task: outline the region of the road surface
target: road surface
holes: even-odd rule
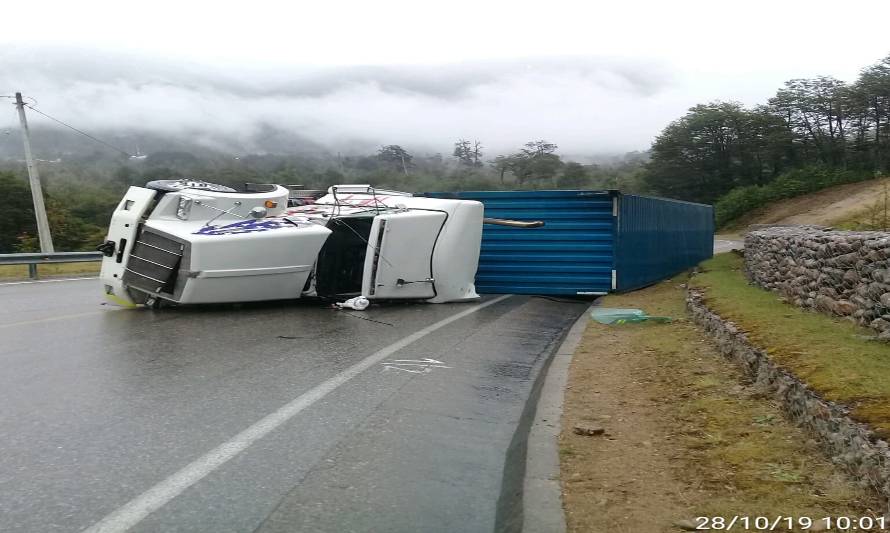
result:
[[[522,432],[516,432],[538,371],[567,328],[587,306],[532,297],[488,297],[470,304],[396,305],[359,312],[336,311],[304,302],[160,310],[122,310],[103,303],[99,281],[90,280],[0,285],[0,532],[201,531],[213,532],[344,531],[492,531],[516,522],[511,505]]]
[[[719,236],[715,238],[714,245],[714,254],[728,252],[732,250],[742,250],[744,247],[744,240],[731,238],[720,238]]]

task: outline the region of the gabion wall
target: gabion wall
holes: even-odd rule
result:
[[[745,241],[745,262],[747,274],[750,280],[761,287],[781,293],[796,305],[849,318],[857,323],[875,329],[883,340],[890,340],[890,245],[890,233],[838,231],[808,226],[760,228],[747,234]]]
[[[868,426],[854,420],[845,406],[825,400],[794,375],[772,362],[766,352],[751,343],[746,334],[731,322],[724,319],[707,307],[700,293],[691,289],[687,295],[687,307],[694,321],[710,335],[724,355],[738,362],[764,391],[770,392],[782,405],[791,419],[811,433],[836,464],[844,466],[850,475],[864,486],[870,487],[886,500],[890,498],[890,447],[886,441],[878,438]]]

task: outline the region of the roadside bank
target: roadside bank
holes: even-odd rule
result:
[[[737,365],[725,359],[701,331],[688,320],[685,310],[685,275],[630,294],[606,296],[603,307],[644,308],[649,314],[675,317],[673,323],[661,324],[650,322],[612,326],[589,323],[573,359],[566,394],[559,445],[564,502],[568,531],[674,531],[695,526],[695,516],[882,516],[881,502],[870,492],[856,484],[821,452],[815,440],[785,419],[780,405],[757,389]]]

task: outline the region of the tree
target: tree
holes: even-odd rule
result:
[[[48,198],[46,204],[49,223],[55,247],[59,251],[90,251],[103,241],[105,234],[105,229],[93,224],[87,223],[73,215],[62,202],[53,198]],[[18,243],[15,248],[19,251],[26,252],[39,251],[39,241],[35,231],[29,232],[25,231],[17,236]]]
[[[890,54],[877,63],[863,70],[856,83],[857,95],[865,106],[864,110],[866,124],[863,136],[871,141],[871,163],[875,170],[890,170]]]
[[[872,141],[873,124],[871,120],[871,111],[869,94],[862,84],[858,83],[846,89],[844,97],[846,104],[846,113],[848,120],[848,134],[847,145],[849,152],[847,156],[847,161],[860,169],[869,169],[875,167],[874,148]]]
[[[761,109],[749,110],[734,102],[715,102],[692,107],[686,115],[667,126],[654,142],[644,178],[646,185],[655,191],[668,196],[689,200],[711,202],[734,187],[763,184],[777,175],[785,164],[783,139],[788,139],[787,129],[780,119]]]
[[[115,181],[124,187],[128,187],[134,185],[144,185],[141,183],[141,177],[138,172],[131,167],[122,165],[115,170],[113,176]]]
[[[9,172],[0,172],[0,198],[3,198],[3,207],[0,211],[0,253],[13,253],[18,242],[18,236],[25,232],[36,233],[36,222],[29,188],[26,181]]]
[[[111,216],[126,189],[118,188],[113,189],[109,187],[104,188],[83,186],[68,183],[53,185],[51,197],[63,199],[66,210],[74,217],[87,223],[100,227],[107,227]]]
[[[367,156],[362,155],[358,156],[349,156],[343,159],[343,165],[348,169],[352,169],[363,172],[373,172],[379,170],[382,163],[382,160],[378,157],[373,155]]]
[[[846,86],[843,82],[832,77],[822,76],[811,79],[794,79],[787,82],[769,102],[769,107],[775,115],[785,121],[787,129],[793,133],[795,142],[801,146],[804,158],[809,162],[816,162],[834,166],[841,166],[845,165],[847,116],[846,111]]]
[[[794,173],[795,190],[809,190],[832,180],[820,180],[817,168],[821,168],[837,182],[890,169],[890,55],[864,69],[855,83],[850,85],[830,76],[791,79],[763,106],[746,109],[735,103],[718,102],[692,107],[686,115],[668,125],[657,138],[652,148],[652,158],[644,174],[645,185],[659,193],[684,199],[711,202],[734,188],[765,185],[780,177],[808,167],[811,171]]]
[[[531,180],[538,180],[555,177],[563,164],[559,156],[555,152],[558,146],[543,140],[527,142],[519,152],[500,158],[496,158],[495,165],[501,168],[501,181],[505,171],[512,172],[520,186]]]
[[[201,163],[197,156],[189,152],[181,151],[159,151],[149,154],[145,160],[146,167],[166,167],[174,169],[178,173],[187,175],[195,173],[195,170],[200,167]]]
[[[503,186],[504,182],[505,174],[511,171],[514,164],[513,156],[498,155],[494,160],[488,162],[498,174],[500,182]]]
[[[452,155],[458,159],[459,164],[471,167],[482,167],[481,159],[483,154],[481,150],[482,148],[481,142],[477,140],[472,142],[460,138],[454,145],[454,149]]]
[[[563,171],[557,181],[557,185],[561,188],[577,188],[587,183],[590,177],[582,164],[575,162],[570,162],[565,164]]]
[[[399,145],[387,145],[382,147],[378,151],[378,159],[390,166],[398,168],[400,166],[403,172],[407,177],[408,173],[408,168],[411,164],[412,156]]]
[[[554,153],[558,147],[556,145],[545,140],[527,142],[522,150],[522,152],[531,157],[550,155]]]

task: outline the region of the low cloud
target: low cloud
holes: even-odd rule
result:
[[[154,57],[99,54],[88,50],[36,49],[9,51],[0,56],[0,95],[19,91],[38,100],[38,108],[80,128],[96,131],[142,131],[188,137],[213,148],[223,139],[236,141],[247,151],[264,151],[259,135],[269,128],[287,132],[330,150],[357,150],[385,144],[397,144],[429,152],[447,152],[456,138],[480,139],[491,154],[512,150],[529,140],[543,138],[559,144],[563,154],[596,154],[645,149],[662,127],[696,101],[677,73],[657,63],[589,57],[559,57],[422,66],[370,66],[331,68],[256,68],[240,65],[219,69]],[[0,127],[15,126],[15,114],[11,111],[0,115]],[[34,124],[44,119],[35,115]]]

